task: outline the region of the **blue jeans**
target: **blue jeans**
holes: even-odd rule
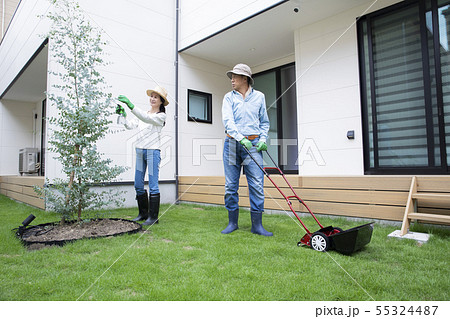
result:
[[[264,192],[263,188],[264,180],[264,173],[250,157],[244,149],[244,146],[234,139],[227,137],[226,138],[224,146],[223,156],[225,179],[225,194],[224,198],[225,202],[225,206],[228,211],[235,211],[239,209],[238,203],[239,199],[238,191],[240,174],[242,165],[248,183],[250,204],[251,212],[264,212]],[[259,140],[258,138],[251,141],[253,146],[250,151],[252,155],[259,164],[263,167],[263,161],[262,152],[257,152],[255,145],[256,145]]]
[[[159,194],[158,178],[159,178],[160,149],[151,149],[151,150],[136,148],[136,161],[135,180],[134,184],[137,196],[145,194],[144,185],[144,180],[146,172],[148,166],[149,192],[149,194]]]

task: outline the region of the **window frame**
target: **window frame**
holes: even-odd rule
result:
[[[425,21],[426,5],[426,0],[410,0],[395,4],[377,11],[358,18],[357,23],[358,56],[359,68],[360,93],[363,135],[363,145],[364,171],[365,175],[402,174],[450,174],[447,160],[443,114],[441,71],[441,61],[436,53],[436,46],[439,32],[434,32],[433,47],[428,47],[427,42]],[[371,19],[392,13],[416,4],[419,8],[421,45],[423,71],[428,73],[428,77],[424,77],[424,84],[423,89],[426,97],[425,108],[427,114],[427,125],[430,122],[429,113],[432,106],[429,101],[431,89],[429,71],[429,52],[434,49],[435,69],[435,75],[433,79],[439,84],[436,89],[437,93],[437,106],[439,113],[439,125],[441,162],[440,166],[423,166],[415,167],[411,166],[407,167],[396,166],[390,167],[379,167],[378,158],[379,153],[378,148],[377,132],[376,128],[377,122],[375,111],[376,107],[374,99],[374,75],[373,70],[374,64],[372,50],[372,26]],[[437,30],[436,17],[435,13],[437,9],[437,0],[430,0],[431,5],[433,29]],[[371,108],[371,121],[374,131],[370,134],[369,107]],[[429,164],[434,162],[431,150],[428,151]],[[363,24],[366,23],[367,31],[367,39],[364,38]],[[373,165],[371,165],[371,152],[370,147],[373,143]],[[369,70],[366,70],[366,54],[368,59],[368,64]],[[434,138],[427,133],[427,140]],[[368,96],[369,92],[371,101],[368,104]],[[367,40],[367,50],[364,48]],[[371,88],[366,88],[368,82]],[[372,136],[372,142],[369,141]]]
[[[196,122],[201,123],[212,124],[212,94],[195,90],[189,89],[187,91],[187,120],[191,122]],[[190,116],[190,100],[191,94],[193,94],[199,96],[206,97],[206,110],[207,114],[206,119],[201,119],[194,117]]]

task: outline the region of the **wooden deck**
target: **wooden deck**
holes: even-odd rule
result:
[[[6,196],[16,200],[30,205],[41,209],[45,209],[45,203],[43,199],[40,199],[33,189],[33,186],[43,186],[44,182],[44,177],[40,176],[0,176],[0,193]]]
[[[410,188],[412,176],[366,176],[306,177],[289,175],[287,178],[297,194],[308,206],[314,213],[352,217],[378,219],[394,221],[402,221],[404,216]],[[224,177],[220,176],[201,177],[193,176],[181,176],[180,181],[180,200],[199,203],[224,204]],[[417,176],[419,192],[450,194],[450,176]],[[289,207],[283,197],[267,178],[265,178],[265,209],[285,211],[290,212]],[[443,215],[450,215],[450,203],[425,199],[419,202],[418,213],[425,213]],[[239,194],[241,207],[249,207],[247,183],[245,177],[241,177]],[[287,196],[293,195],[281,176],[271,175],[275,182]],[[308,212],[297,200],[293,205],[296,212]]]

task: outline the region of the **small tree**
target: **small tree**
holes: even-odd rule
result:
[[[108,119],[114,112],[112,97],[98,68],[107,64],[103,59],[104,54],[102,48],[105,44],[101,38],[101,33],[97,30],[87,21],[78,4],[67,0],[51,0],[55,10],[47,15],[53,24],[48,35],[51,54],[55,61],[61,68],[62,72],[49,72],[60,80],[58,84],[53,85],[52,93],[46,93],[51,106],[56,106],[58,115],[47,119],[53,128],[51,137],[49,141],[51,151],[57,154],[56,158],[62,165],[65,177],[46,182],[45,188],[36,188],[37,192],[44,197],[52,209],[61,214],[62,224],[68,218],[72,218],[76,215],[80,222],[83,211],[102,208],[107,204],[122,205],[123,201],[122,193],[111,189],[96,192],[92,190],[92,186],[104,185],[112,181],[125,171],[124,167],[110,165],[112,161],[108,159],[103,159],[97,148],[97,142],[105,136],[108,130],[108,125],[112,122]]]

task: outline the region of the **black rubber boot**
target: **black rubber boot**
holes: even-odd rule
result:
[[[238,224],[239,210],[235,210],[237,211],[229,211],[228,213],[229,219],[229,223],[227,227],[222,231],[220,232],[223,234],[228,234],[238,229]]]
[[[138,203],[139,214],[135,219],[134,217],[133,221],[139,221],[146,220],[148,217],[148,198],[147,191],[145,191],[145,194],[135,196]]]
[[[261,235],[266,236],[273,236],[273,233],[271,232],[266,231],[262,225],[262,212],[251,212],[251,220],[252,224],[251,231],[252,233]]]
[[[149,216],[147,220],[141,225],[143,225],[147,226],[160,223],[159,222],[158,217],[159,213],[160,201],[160,194],[150,194],[149,199]]]

